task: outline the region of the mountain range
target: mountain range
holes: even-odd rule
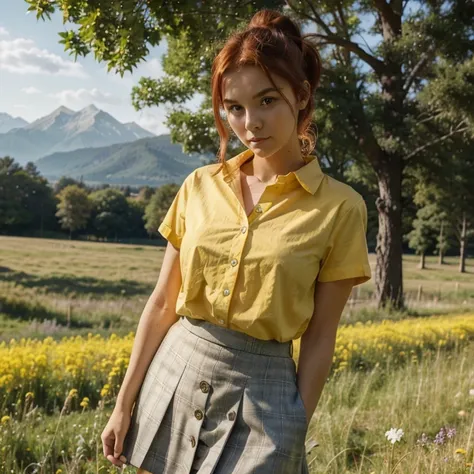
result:
[[[215,161],[215,157],[209,155],[183,154],[181,144],[172,144],[170,135],[161,135],[156,137],[146,138],[123,144],[117,144],[106,147],[81,149],[69,152],[59,152],[40,159],[35,164],[42,175],[51,181],[55,181],[62,176],[69,176],[91,184],[103,183],[139,186],[143,185],[158,186],[172,182],[179,184],[183,182],[186,176],[196,168]]]
[[[102,147],[120,143],[132,142],[138,139],[156,136],[154,134],[144,129],[134,122],[126,123],[121,123],[108,113],[92,104],[76,112],[64,106],[58,108],[48,115],[29,123],[18,117],[14,118],[5,113],[0,114],[0,156],[9,155],[21,164],[38,159],[56,152],[72,151],[88,147]]]

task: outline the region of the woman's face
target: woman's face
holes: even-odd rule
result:
[[[276,90],[263,91],[267,89],[275,89],[259,66],[244,66],[240,71],[228,71],[223,78],[223,93],[224,105],[229,125],[236,135],[246,147],[254,151],[255,155],[263,157],[273,155],[283,148],[298,146],[298,141],[295,116],[297,118],[299,110],[306,104],[298,103],[291,87],[286,80],[278,76],[272,75],[274,82],[292,105],[294,112],[294,117],[289,106]],[[251,142],[251,138],[267,138],[261,142],[257,143]]]

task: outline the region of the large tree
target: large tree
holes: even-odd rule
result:
[[[425,269],[425,259],[427,251],[431,248],[435,246],[437,234],[439,236],[439,229],[441,226],[440,214],[439,209],[436,203],[429,202],[422,206],[418,209],[416,217],[413,222],[413,228],[411,232],[405,236],[409,246],[420,256],[419,269]]]
[[[474,140],[462,140],[458,137],[452,137],[448,140],[449,146],[446,150],[433,152],[431,166],[413,171],[419,175],[414,200],[423,209],[431,208],[436,210],[433,217],[437,224],[432,227],[438,228],[438,233],[442,230],[444,235],[441,239],[446,240],[446,236],[454,236],[457,241],[459,250],[459,272],[466,272],[465,265],[469,240],[474,234]],[[446,247],[446,243],[438,238],[438,247]]]
[[[58,196],[59,201],[56,214],[61,224],[62,228],[69,230],[69,238],[72,239],[72,233],[76,231],[85,228],[91,212],[91,205],[86,191],[78,186],[73,184],[62,189]]]
[[[171,205],[174,198],[179,188],[179,186],[173,183],[158,187],[151,197],[145,209],[145,213],[143,218],[145,222],[145,228],[149,235],[152,236],[158,233],[158,228],[165,216],[167,211]]]
[[[81,0],[26,0],[41,18],[60,8],[65,18],[79,27],[60,33],[66,49],[77,55],[85,55],[93,51],[96,58],[121,74],[132,70],[149,52],[148,45],[156,45],[164,36],[168,41],[168,51],[163,59],[164,79],[142,78],[132,92],[132,101],[136,108],[170,102],[178,105],[167,120],[173,140],[182,143],[184,152],[216,152],[219,142],[212,117],[209,76],[211,63],[217,48],[229,33],[245,24],[256,11],[262,8],[280,9],[300,23],[315,29],[314,40],[318,43],[324,62],[322,84],[316,95],[317,111],[315,117],[320,131],[329,123],[336,124],[338,132],[326,135],[320,151],[330,157],[337,157],[343,147],[347,158],[373,173],[377,184],[378,233],[376,251],[377,265],[375,275],[376,293],[379,306],[403,307],[402,262],[402,230],[403,188],[406,168],[429,158],[430,148],[443,146],[445,140],[456,134],[474,135],[473,117],[474,87],[473,30],[474,4],[468,0],[366,0],[341,2],[337,0],[273,1],[234,1],[130,0],[85,2]],[[178,106],[196,93],[202,93],[205,98],[199,111],[192,113]],[[229,155],[240,150],[241,144],[234,141],[229,147]],[[371,48],[366,40],[374,34],[375,44]],[[372,22],[368,28],[361,18]]]
[[[119,235],[125,235],[128,233],[127,226],[127,217],[129,213],[129,204],[124,194],[119,189],[113,188],[107,188],[93,192],[88,196],[92,206],[91,214],[94,231],[97,235],[108,238],[113,238],[117,240]]]
[[[22,168],[11,156],[0,157],[0,233],[18,233],[22,234],[26,232],[37,231],[42,235],[45,229],[50,230],[55,226],[54,214],[56,206],[55,199],[46,179],[41,176],[33,163],[28,163]]]

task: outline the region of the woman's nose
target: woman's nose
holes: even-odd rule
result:
[[[252,113],[248,113],[246,119],[246,124],[245,122],[246,129],[252,132],[256,130],[261,128],[262,122],[260,118],[258,117],[256,113],[250,114]]]

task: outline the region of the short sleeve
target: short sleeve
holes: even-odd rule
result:
[[[180,187],[172,203],[160,225],[157,230],[176,248],[179,249],[186,229],[185,217],[187,204],[191,189],[192,177],[192,173],[186,177],[186,178]]]
[[[359,199],[354,205],[339,218],[332,230],[328,245],[322,259],[320,270],[317,280],[323,282],[335,281],[341,279],[356,278],[355,286],[359,285],[371,279],[371,270],[368,259],[368,254],[366,234],[367,228],[367,210],[366,205],[363,199]]]

